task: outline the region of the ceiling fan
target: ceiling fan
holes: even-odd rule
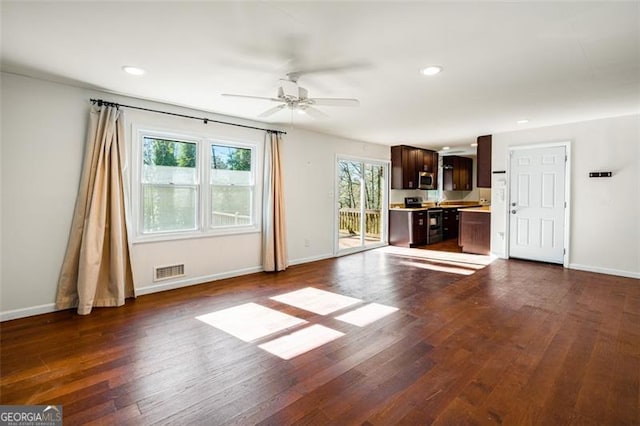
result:
[[[261,113],[258,117],[268,117],[283,109],[288,108],[302,113],[306,113],[315,118],[324,118],[329,116],[314,106],[345,106],[352,107],[359,106],[359,100],[350,98],[309,98],[307,89],[299,86],[297,82],[301,72],[293,72],[287,74],[285,79],[279,80],[279,85],[276,97],[267,97],[233,94],[222,94],[222,96],[235,97],[249,99],[253,99],[266,100],[280,103],[280,105],[275,106]]]

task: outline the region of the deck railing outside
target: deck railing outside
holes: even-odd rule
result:
[[[360,228],[361,218],[361,213],[360,209],[346,208],[339,209],[339,231],[341,235],[359,235],[361,232]],[[380,210],[365,210],[365,236],[378,239],[381,233],[381,217]]]
[[[238,213],[212,212],[212,221],[215,226],[222,226],[245,225],[251,225],[251,217],[247,215],[242,215]]]

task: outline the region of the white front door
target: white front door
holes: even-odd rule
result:
[[[553,146],[538,148],[514,149],[510,151],[509,256],[526,259],[563,264],[565,243],[565,186],[566,146]]]

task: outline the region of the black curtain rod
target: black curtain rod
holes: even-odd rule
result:
[[[222,124],[257,130],[269,132],[271,133],[286,134],[286,132],[284,131],[262,128],[246,125],[222,121],[201,117],[192,116],[181,114],[158,110],[134,106],[116,103],[99,99],[89,99],[94,104],[98,104],[98,106],[113,106],[117,108],[121,107],[126,108],[140,110],[150,112],[163,114],[203,121],[204,124],[208,124],[209,122]]]

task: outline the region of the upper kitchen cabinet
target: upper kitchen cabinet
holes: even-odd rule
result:
[[[477,174],[476,179],[478,188],[491,188],[491,173],[492,138],[491,134],[477,137]]]
[[[433,151],[402,145],[391,147],[392,174],[391,177],[391,189],[418,189],[419,180],[418,177],[420,172],[425,172],[434,173],[434,185],[436,185],[438,162],[438,153]]]
[[[448,191],[472,191],[472,182],[473,162],[471,158],[456,156],[443,156],[443,190]]]

